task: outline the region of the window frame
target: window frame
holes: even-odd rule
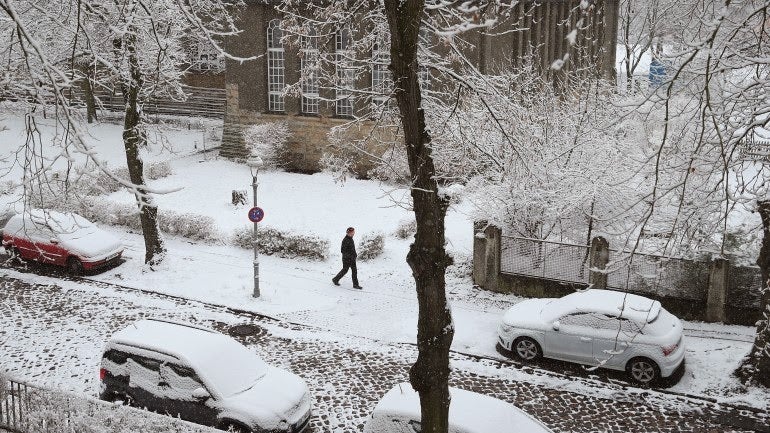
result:
[[[267,77],[268,111],[273,112],[285,112],[285,101],[284,90],[286,86],[285,71],[285,51],[282,39],[282,32],[279,19],[273,19],[268,24],[266,33],[267,67]]]

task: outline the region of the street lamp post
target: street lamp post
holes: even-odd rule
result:
[[[259,267],[258,238],[258,221],[253,221],[253,243],[254,257],[253,261],[254,277],[253,297],[258,298],[260,297],[259,277]],[[253,198],[253,206],[256,208],[258,204],[257,200],[258,180],[258,173],[263,164],[263,162],[259,156],[247,159],[247,165],[249,166],[252,176]]]

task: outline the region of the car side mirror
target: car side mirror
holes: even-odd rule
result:
[[[554,331],[559,331],[560,327],[560,323],[557,319],[557,321],[553,322],[552,326]]]
[[[208,391],[202,387],[199,387],[192,391],[192,397],[198,400],[204,400],[210,398],[210,395]]]

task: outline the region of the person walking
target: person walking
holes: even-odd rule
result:
[[[346,274],[349,268],[352,272],[353,287],[356,289],[362,289],[358,281],[357,274],[356,259],[357,255],[353,238],[356,230],[352,227],[348,227],[346,231],[346,236],[342,239],[341,248],[343,268],[340,271],[332,280],[333,283],[338,286],[340,285],[339,280]]]

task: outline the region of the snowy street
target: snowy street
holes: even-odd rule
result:
[[[4,349],[0,355],[0,365],[13,374],[36,383],[96,396],[98,388],[97,375],[103,341],[116,330],[139,318],[154,317],[197,323],[225,332],[235,324],[254,323],[262,331],[241,341],[253,348],[268,362],[296,372],[307,381],[315,398],[312,424],[315,432],[358,432],[380,396],[396,382],[407,380],[409,366],[416,357],[416,349],[410,344],[390,343],[333,332],[317,327],[305,326],[195,301],[142,292],[117,285],[86,280],[59,280],[5,269],[0,289],[0,338]],[[557,432],[653,432],[767,431],[767,414],[760,411],[738,411],[725,404],[713,404],[705,400],[687,398],[657,391],[643,391],[589,377],[572,377],[538,368],[517,368],[509,363],[453,353],[453,385],[505,399],[536,416]]]

